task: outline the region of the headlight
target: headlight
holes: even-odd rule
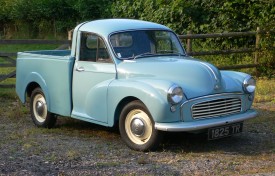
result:
[[[168,102],[170,102],[172,104],[176,104],[182,101],[183,97],[183,92],[182,88],[176,85],[174,85],[170,87],[168,91]]]
[[[254,92],[256,87],[256,83],[255,79],[250,76],[246,77],[243,83],[243,87],[245,92],[249,93],[253,93]]]

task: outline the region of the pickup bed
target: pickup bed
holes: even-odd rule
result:
[[[81,23],[74,30],[71,50],[57,51],[30,51],[18,53],[17,64],[16,92],[23,103],[30,97],[30,105],[31,117],[36,126],[49,128],[53,127],[58,116],[66,116],[105,126],[112,127],[118,124],[122,139],[132,149],[144,151],[155,149],[161,141],[163,131],[178,131],[196,133],[207,133],[210,140],[229,136],[242,131],[244,121],[251,118],[256,117],[257,113],[251,108],[253,102],[255,89],[255,80],[248,74],[232,71],[221,71],[211,64],[191,57],[186,54],[176,34],[170,29],[162,25],[145,21],[122,19],[109,19]]]
[[[16,85],[20,85],[23,87],[33,87],[29,83],[38,84],[41,89],[47,91],[43,91],[47,100],[51,100],[51,106],[48,107],[50,112],[64,115],[65,116],[70,116],[72,107],[71,103],[72,99],[71,95],[72,73],[74,61],[74,57],[70,57],[70,51],[64,50],[66,51],[34,51],[22,52],[18,53],[17,64],[17,73],[18,73],[16,81],[17,81]],[[25,101],[25,91],[18,91],[19,95],[22,99],[22,101]],[[49,93],[47,88],[53,88],[53,90]],[[33,85],[34,86],[38,85]]]

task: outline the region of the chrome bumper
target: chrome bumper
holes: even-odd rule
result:
[[[209,119],[197,120],[190,122],[184,122],[164,123],[155,123],[155,129],[163,131],[171,131],[175,132],[188,131],[195,131],[210,128],[212,127],[225,125],[243,121],[249,119],[253,118],[257,116],[257,112],[254,110],[249,110],[246,112],[241,114],[231,115],[227,117],[219,118],[213,118]]]

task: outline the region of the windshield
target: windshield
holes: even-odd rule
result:
[[[137,31],[129,31],[112,34],[110,37],[110,41],[113,49],[117,57],[121,59],[134,59],[138,57],[143,57],[161,55],[186,55],[178,39],[174,33],[170,31],[152,30],[139,30]]]

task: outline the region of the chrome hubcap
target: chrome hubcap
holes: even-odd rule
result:
[[[144,122],[140,119],[138,118],[134,118],[136,119],[133,119],[130,126],[131,128],[131,132],[136,136],[142,136],[144,134],[145,130],[145,126]]]
[[[40,101],[37,101],[36,104],[36,111],[39,116],[43,116],[45,108],[44,103]]]
[[[144,143],[148,142],[151,137],[153,128],[152,127],[152,123],[148,115],[143,111],[139,109],[132,109],[128,114],[125,120],[125,129],[128,136],[130,140],[136,144],[141,145],[146,144]]]
[[[33,108],[34,116],[38,122],[42,123],[46,120],[48,108],[47,110],[47,104],[45,99],[43,95],[42,94],[38,94],[34,97],[33,104]]]

